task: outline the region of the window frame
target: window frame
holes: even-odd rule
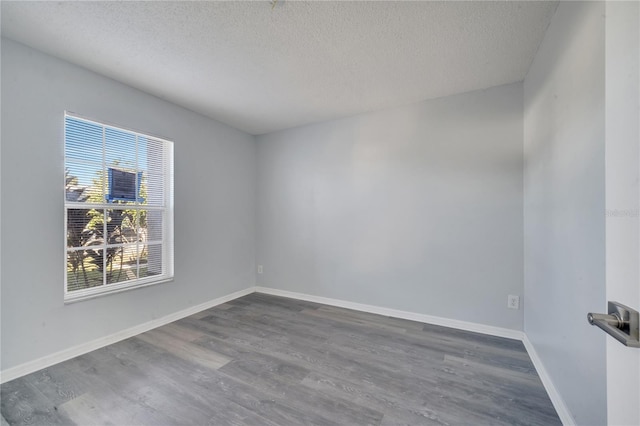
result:
[[[173,281],[174,275],[174,144],[171,140],[106,122],[88,118],[72,112],[65,111],[63,119],[63,163],[65,172],[63,189],[64,211],[64,298],[65,304],[152,285]],[[109,168],[105,160],[106,152],[106,129],[109,128],[119,132],[129,133],[135,136],[137,145],[138,138],[141,137],[162,143],[162,154],[166,157],[162,163],[163,204],[159,206],[138,204],[138,199],[134,205],[122,204],[116,204],[105,199],[103,203],[67,201],[66,179],[67,161],[67,118],[84,122],[101,127],[102,133],[102,166],[103,180],[108,179],[107,172]],[[161,263],[162,270],[161,274],[112,283],[107,283],[106,270],[104,271],[103,284],[93,287],[69,291],[68,284],[69,252],[85,250],[81,247],[68,247],[68,213],[70,209],[81,209],[101,211],[104,218],[107,210],[157,211],[162,213],[162,236],[161,240],[143,243],[148,247],[153,246],[162,246]],[[102,245],[92,246],[104,250],[115,247],[133,247],[133,243],[121,243],[113,244],[103,241]],[[136,179],[136,196],[139,195],[140,182]],[[108,184],[103,181],[102,198],[107,195],[104,187]],[[106,235],[107,223],[103,221],[103,234]],[[136,269],[140,271],[140,260],[138,256]],[[136,145],[136,163],[139,149]],[[139,163],[136,167],[136,176],[138,176]],[[139,248],[140,242],[136,241],[135,246]]]

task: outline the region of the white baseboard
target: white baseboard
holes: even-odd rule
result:
[[[282,290],[264,287],[255,287],[256,292],[302,300],[334,306],[387,316],[453,328],[501,337],[510,338],[522,341],[547,392],[564,426],[574,426],[576,423],[563,399],[553,383],[535,349],[524,332],[520,331],[434,316],[386,308],[329,298]]]
[[[523,332],[515,330],[481,324],[457,320],[434,316],[369,305],[329,298],[282,290],[264,287],[255,287],[256,292],[302,300],[360,311],[392,317],[410,320],[425,323],[496,336],[519,340],[523,340]]]
[[[0,372],[0,383],[4,383],[39,370],[134,336],[243,296],[256,292],[308,301],[365,312],[387,316],[496,336],[514,339],[522,341],[553,404],[564,426],[572,426],[576,424],[574,419],[546,370],[534,347],[524,332],[520,331],[434,316],[363,304],[318,296],[264,287],[250,287],[245,289],[168,315],[68,349],[4,370]]]
[[[536,351],[534,346],[525,334],[523,334],[523,343],[548,394],[551,400],[553,405],[557,412],[560,419],[564,426],[575,426],[576,423],[568,408],[545,368],[543,363]]]
[[[0,383],[4,383],[22,376],[35,372],[39,370],[101,348],[178,320],[218,305],[246,295],[254,292],[254,286],[226,295],[195,306],[190,307],[154,320],[123,330],[113,334],[54,353],[32,361],[13,367],[7,369],[0,372]]]

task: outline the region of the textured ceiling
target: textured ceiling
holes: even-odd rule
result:
[[[253,134],[258,134],[383,108],[519,81],[524,78],[556,8],[558,2],[363,2],[303,2],[280,0],[274,6],[267,0],[252,2],[2,2],[2,35],[74,63]]]

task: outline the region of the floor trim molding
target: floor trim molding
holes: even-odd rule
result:
[[[420,322],[501,337],[510,338],[522,341],[547,392],[564,426],[575,426],[576,422],[545,368],[533,345],[524,332],[469,322],[422,314],[386,308],[312,295],[265,287],[255,287],[255,292],[302,300],[350,309]]]
[[[347,301],[271,288],[257,286],[238,291],[209,301],[121,331],[116,333],[69,348],[5,370],[0,372],[0,383],[4,383],[53,365],[134,336],[202,311],[255,292],[314,302],[339,307],[397,318],[415,321],[473,332],[514,339],[522,341],[551,400],[564,426],[574,426],[576,423],[568,408],[545,368],[533,345],[524,332],[520,331],[434,316]]]
[[[564,426],[575,426],[576,422],[558,390],[555,386],[541,359],[532,343],[529,339],[526,334],[523,334],[523,343],[544,386],[560,419]]]
[[[523,340],[523,332],[515,330],[481,324],[451,319],[429,315],[393,309],[324,297],[311,295],[265,287],[255,287],[256,292],[308,301],[365,312],[420,322],[474,332],[519,340]]]
[[[178,320],[202,311],[252,293],[255,291],[253,287],[248,288],[173,313],[138,325],[101,338],[96,339],[16,366],[7,369],[0,372],[0,383],[4,383],[53,365],[101,348]]]

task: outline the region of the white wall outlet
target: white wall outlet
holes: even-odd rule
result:
[[[508,301],[507,306],[509,309],[513,309],[518,310],[520,306],[520,297],[515,295],[508,295]]]
[[[263,265],[257,265],[257,272],[258,274],[262,274],[263,272]]]

